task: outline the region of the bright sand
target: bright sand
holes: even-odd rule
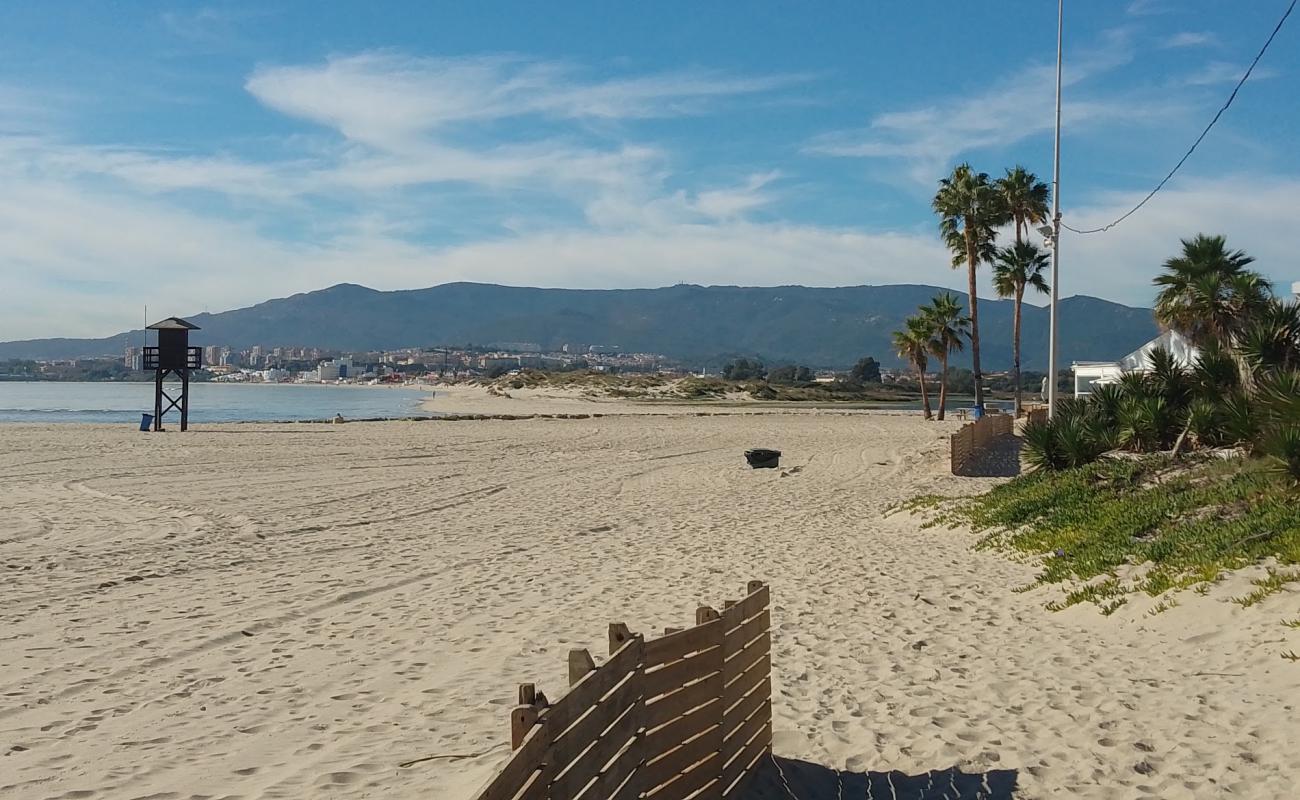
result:
[[[889,505],[920,493],[978,490],[991,482],[946,475],[944,437],[956,424],[924,424],[914,415],[784,414],[226,427],[160,435],[86,426],[0,427],[0,798],[468,798],[507,756],[507,718],[517,682],[533,680],[554,697],[564,691],[567,650],[585,646],[600,656],[611,620],[648,633],[690,622],[696,605],[737,597],[746,579],[763,578],[773,587],[775,752],[857,773],[949,769],[1014,777],[1020,797],[1289,798],[1300,781],[1300,665],[1278,657],[1300,647],[1300,632],[1279,623],[1300,616],[1300,593],[1284,593],[1247,610],[1226,601],[1244,590],[1242,577],[1155,617],[1142,597],[1108,619],[1089,608],[1047,613],[1047,591],[1012,592],[1032,579],[1033,568],[973,548],[970,533],[922,528],[918,518],[884,514]],[[746,469],[741,452],[754,445],[779,448],[794,474]],[[544,400],[567,411],[627,411],[631,407]],[[536,410],[527,401],[504,401],[491,412]],[[471,758],[397,764],[435,754],[472,754]]]

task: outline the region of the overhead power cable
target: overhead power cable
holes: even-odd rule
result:
[[[1138,203],[1134,207],[1112,222],[1099,228],[1082,230],[1074,228],[1062,222],[1061,227],[1077,234],[1094,234],[1108,231],[1134,214],[1156,195],[1187,161],[1234,101],[1239,91],[1246,82],[1295,8],[1298,0],[1292,0],[1285,12],[1260,50],[1223,105],[1187,151],[1168,174]]]

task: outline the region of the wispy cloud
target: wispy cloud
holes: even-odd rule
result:
[[[349,280],[384,289],[410,288],[460,279],[512,284],[601,288],[669,285],[676,282],[837,285],[907,281],[937,283],[958,288],[963,278],[948,268],[948,256],[933,235],[881,233],[779,222],[758,224],[738,219],[661,222],[613,229],[566,226],[439,247],[408,239],[387,225],[365,218],[307,241],[284,241],[251,224],[234,223],[175,208],[160,198],[124,198],[121,194],[54,182],[10,181],[0,197],[0,245],[11,268],[0,273],[0,339],[43,334],[101,336],[132,324],[139,301],[177,310],[225,309]],[[51,328],[50,309],[70,304],[86,311]],[[750,178],[744,186],[758,185],[763,178]],[[727,202],[711,210],[726,214]]]
[[[1210,32],[1193,32],[1188,31],[1174,34],[1162,40],[1160,46],[1167,49],[1191,48],[1217,44],[1218,40],[1216,35]]]
[[[656,208],[674,218],[738,216],[765,203],[760,185],[748,187],[743,198],[731,188],[701,187],[699,197],[674,197],[662,190],[669,154],[657,145],[639,142],[618,123],[708,113],[727,100],[772,93],[805,79],[796,75],[745,77],[701,69],[593,80],[571,65],[512,56],[414,58],[388,53],[366,53],[304,66],[261,67],[246,80],[247,91],[270,109],[321,126],[338,137],[334,142],[297,151],[293,158],[252,162],[232,154],[198,154],[123,146],[77,145],[52,134],[0,141],[0,157],[47,175],[107,177],[147,193],[205,191],[267,203],[327,198],[333,204],[363,195],[372,203],[377,195],[439,185],[495,192],[542,191],[587,212],[592,221],[626,219],[637,205]],[[23,96],[0,91],[0,131],[8,108]],[[30,119],[25,106],[11,116]]]
[[[792,251],[805,268],[817,241],[825,238],[830,250],[855,250],[854,264],[876,246],[843,232],[808,226],[755,226],[747,217],[779,200],[777,172],[762,165],[717,165],[708,181],[675,173],[673,151],[635,135],[639,121],[715,113],[737,102],[768,102],[802,76],[739,76],[704,69],[594,79],[573,65],[509,56],[427,59],[370,53],[310,65],[262,67],[247,78],[246,91],[268,108],[318,128],[263,149],[258,161],[236,151],[78,142],[73,127],[28,128],[38,111],[22,92],[0,92],[0,247],[7,268],[0,278],[0,338],[48,331],[52,299],[117,309],[105,315],[84,314],[84,328],[57,333],[92,334],[115,328],[104,320],[135,304],[134,292],[147,285],[153,301],[177,308],[226,307],[351,279],[390,289],[462,279],[562,285],[647,285],[686,279],[731,282],[740,263],[755,280],[782,274]],[[26,292],[8,285],[19,276],[37,276]],[[933,242],[917,242],[919,253],[934,249]]]
[[[344,148],[336,164],[310,175],[311,184],[328,189],[377,190],[457,181],[493,189],[543,186],[588,206],[592,220],[616,216],[610,210],[621,203],[652,201],[668,157],[659,147],[634,140],[622,126],[637,121],[713,113],[729,101],[761,95],[766,97],[807,80],[805,75],[736,76],[709,69],[592,79],[574,65],[507,55],[421,59],[380,51],[330,59],[320,64],[258,68],[247,80],[246,89],[265,106],[337,132]],[[618,193],[619,199],[590,195]]]
[[[1208,86],[1227,83],[1236,83],[1242,78],[1247,67],[1243,65],[1219,61],[1212,61],[1199,70],[1183,77],[1179,82],[1188,86]],[[1251,81],[1258,81],[1276,77],[1278,73],[1270,68],[1260,66],[1255,68],[1251,75]]]
[[[1149,16],[1165,14],[1173,10],[1168,0],[1131,0],[1126,9],[1126,13],[1131,16]]]
[[[60,122],[64,115],[63,107],[68,98],[65,93],[53,90],[47,91],[37,91],[29,87],[0,83],[0,136],[27,136],[50,130]]]
[[[735,219],[750,211],[772,203],[775,199],[773,195],[766,187],[779,178],[780,174],[777,170],[764,173],[751,175],[742,186],[708,190],[699,192],[692,203],[693,208],[708,217],[720,219]]]
[[[242,147],[236,138],[190,149],[139,142],[107,143],[79,140],[77,126],[28,91],[0,88],[0,338],[39,335],[102,335],[133,325],[140,299],[180,311],[235,307],[347,280],[391,290],[461,280],[576,287],[634,287],[677,282],[828,285],[921,282],[962,289],[923,204],[917,228],[892,231],[783,221],[799,188],[811,186],[799,163],[756,163],[743,151],[700,172],[679,140],[655,135],[664,127],[745,104],[776,104],[803,92],[801,75],[740,75],[701,69],[597,78],[574,64],[511,56],[424,59],[383,52],[255,69],[245,82],[248,95],[298,129],[270,146]],[[1070,240],[1062,288],[1137,303],[1150,301],[1149,276],[1181,237],[1202,230],[1224,232],[1259,257],[1262,268],[1280,278],[1298,245],[1279,234],[1300,211],[1300,180],[1237,178],[1208,183],[1176,182],[1136,218],[1109,235]],[[1046,132],[1051,124],[1053,69],[1038,62],[1012,71],[985,91],[877,113],[861,129],[831,133],[806,144],[806,152],[884,160],[930,186],[947,161],[974,148],[1004,146]],[[1106,93],[1090,82],[1130,63],[1135,47],[1121,31],[1070,60],[1068,124],[1128,124],[1179,109],[1179,98],[1219,93],[1153,86],[1165,96]],[[1127,194],[1107,194],[1070,211],[1076,227],[1109,221],[1135,200]],[[54,310],[77,307],[75,323]]]
[[[212,54],[241,50],[250,41],[258,37],[259,23],[282,12],[271,4],[259,4],[240,8],[207,6],[185,9],[174,9],[163,12],[159,18],[163,29],[183,48],[182,52],[187,55],[198,53]],[[172,55],[176,52],[164,50]]]
[[[964,274],[948,268],[948,254],[932,232],[878,232],[782,222],[673,222],[610,231],[570,225],[452,245],[432,246],[406,239],[390,227],[364,218],[307,242],[284,242],[258,229],[176,209],[160,199],[124,200],[120,194],[25,181],[11,182],[0,196],[0,246],[13,269],[0,271],[0,339],[49,331],[49,309],[74,304],[80,311],[75,322],[60,321],[60,335],[103,335],[131,325],[141,294],[153,305],[187,311],[236,307],[342,281],[360,282],[382,289],[408,288],[461,279],[512,284],[601,288],[667,285],[675,282],[714,283],[844,285],[916,282],[963,289]],[[1263,272],[1285,287],[1291,281],[1295,236],[1279,236],[1300,213],[1300,179],[1238,175],[1212,180],[1187,180],[1163,192],[1137,216],[1104,236],[1069,236],[1062,265],[1062,290],[1065,295],[1084,293],[1142,305],[1152,300],[1151,278],[1176,248],[1178,239],[1201,231],[1226,234],[1230,243],[1248,249]],[[1067,221],[1079,228],[1108,222],[1136,201],[1138,192],[1101,193],[1067,211]]]
[[[1135,216],[1107,233],[1085,236],[1069,235],[1063,244],[1061,289],[1065,294],[1082,293],[1112,297],[1135,303],[1149,303],[1153,293],[1150,282],[1165,259],[1176,253],[1179,240],[1200,232],[1226,235],[1230,246],[1244,248],[1258,259],[1253,266],[1285,288],[1295,279],[1293,250],[1299,245],[1293,221],[1300,212],[1300,178],[1236,173],[1212,179],[1180,178],[1162,191]],[[1066,222],[1076,228],[1091,229],[1114,220],[1144,196],[1144,190],[1095,193],[1090,200],[1067,210]]]
[[[901,160],[912,180],[928,186],[960,154],[981,149],[1006,146],[1050,130],[1054,123],[1055,65],[1035,64],[1015,72],[983,92],[950,98],[916,109],[878,113],[864,129],[836,132],[817,137],[805,146],[806,152],[820,155]],[[1112,122],[1131,123],[1168,114],[1170,106],[1168,102],[1135,104],[1132,98],[1112,95],[1089,95],[1074,91],[1063,109],[1063,119],[1073,127]],[[1101,45],[1073,56],[1064,81],[1073,88],[1096,76],[1131,62],[1134,52],[1129,31],[1110,31]]]
[[[705,113],[719,99],[773,91],[806,80],[800,75],[741,77],[710,71],[687,71],[590,81],[571,65],[506,55],[451,58],[416,58],[381,52],[333,58],[320,65],[261,67],[247,80],[246,89],[262,103],[280,112],[334,128],[352,141],[385,148],[400,148],[429,133],[461,125],[530,116],[564,120],[618,120],[658,118]]]

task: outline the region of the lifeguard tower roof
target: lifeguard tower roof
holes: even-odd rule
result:
[[[200,330],[199,326],[177,317],[168,317],[168,318],[147,326],[147,329],[156,330]]]

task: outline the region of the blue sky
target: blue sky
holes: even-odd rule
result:
[[[8,3],[0,10],[0,338],[107,334],[136,325],[146,301],[154,316],[231,308],[346,281],[388,290],[458,280],[592,288],[697,284],[838,285],[922,282],[964,288],[939,242],[929,204],[937,180],[962,159],[991,174],[1020,162],[1050,180],[1055,2],[751,3],[476,2],[282,3]],[[1116,217],[1162,177],[1221,103],[1284,9],[1284,0],[1070,0],[1067,4],[1066,94],[1062,197],[1067,223],[1088,228]],[[1285,287],[1300,277],[1299,18],[1293,18],[1219,126],[1180,175],[1146,209],[1108,234],[1064,240],[1062,291],[1148,304],[1151,277],[1183,236],[1215,231],[1259,258],[1258,267]]]

